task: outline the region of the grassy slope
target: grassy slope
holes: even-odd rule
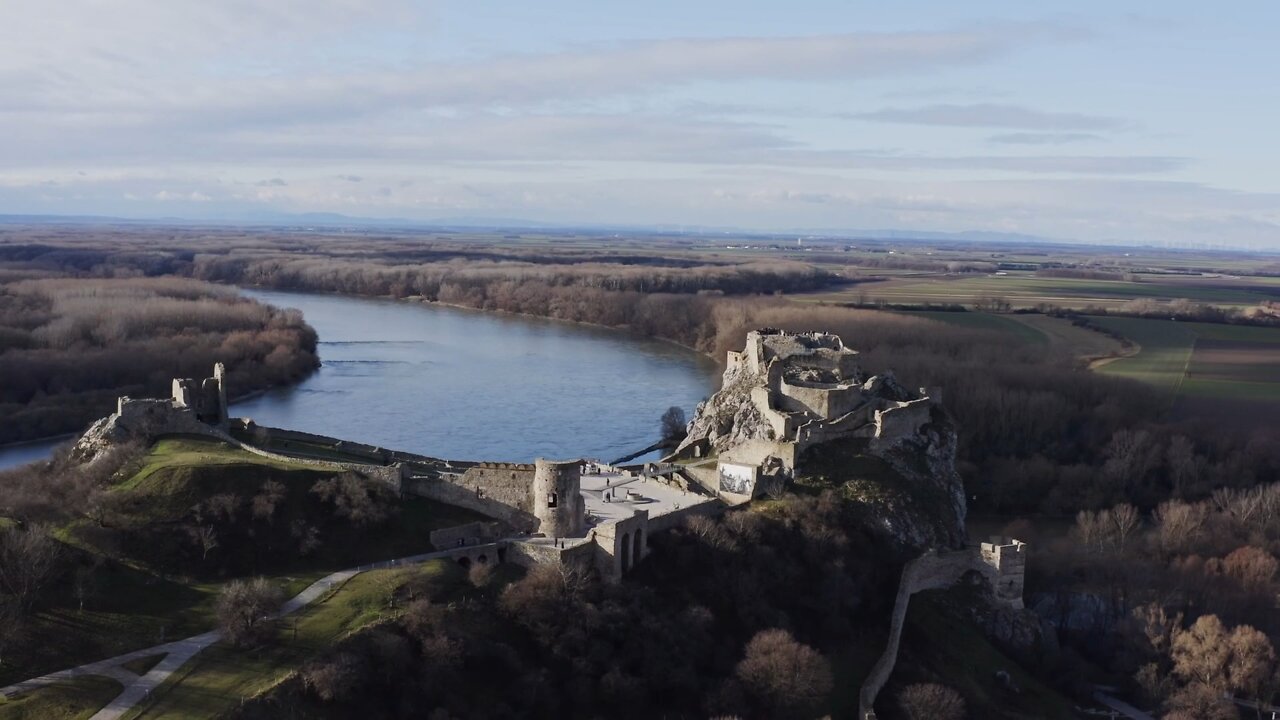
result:
[[[903,685],[916,682],[938,682],[955,688],[966,698],[968,717],[996,720],[1065,720],[1076,717],[1068,700],[1030,675],[1016,662],[991,645],[974,624],[949,606],[952,593],[965,594],[963,588],[951,591],[933,591],[916,594],[912,599],[904,628],[899,666],[876,704],[880,710],[893,705],[893,696]],[[1007,671],[1021,692],[1010,693],[995,676],[1000,670]]]
[[[123,691],[121,684],[108,678],[87,676],[52,685],[26,694],[18,699],[6,701],[0,700],[0,720],[82,720],[90,717]]]
[[[1014,720],[1072,718],[1068,701],[1038,681],[991,645],[969,619],[945,611],[933,592],[914,595],[910,605],[899,666],[904,671],[894,676],[894,682],[938,681],[956,688],[966,697],[970,709],[969,717]],[[891,504],[904,503],[915,517],[940,524],[944,519],[932,516],[928,509],[943,506],[947,499],[938,496],[936,490],[909,483],[882,460],[848,449],[806,454],[807,474],[796,479],[798,492],[816,492],[836,486],[847,498],[858,500],[889,500]],[[831,704],[836,717],[851,717],[856,714],[859,687],[885,646],[877,627],[847,652],[830,658],[836,683]],[[994,674],[998,669],[1010,672],[1024,693],[1012,698],[1000,688]],[[891,704],[892,684],[881,697],[878,706],[882,709]],[[757,502],[752,510],[767,512],[770,504]],[[897,717],[891,707],[885,718]]]
[[[214,718],[236,705],[241,698],[255,696],[272,687],[307,659],[330,647],[342,637],[360,628],[395,615],[396,609],[387,604],[396,589],[415,574],[425,574],[442,582],[461,582],[461,575],[454,564],[444,561],[433,561],[416,568],[372,571],[357,576],[298,615],[295,639],[292,621],[285,621],[279,630],[276,645],[253,651],[239,650],[223,643],[216,644],[199,655],[185,668],[156,690],[149,702],[135,709],[127,718]]]
[[[26,643],[5,655],[0,668],[0,683],[6,683],[206,631],[214,625],[213,608],[222,582],[199,582],[186,578],[165,577],[129,558],[115,557],[100,573],[100,583],[82,613],[70,591],[57,592],[37,616]],[[138,492],[137,513],[125,521],[141,523],[178,517],[202,498],[241,485],[255,492],[265,472],[277,478],[306,480],[328,475],[299,464],[277,462],[204,439],[171,438],[158,441],[135,476],[118,486]],[[455,507],[418,499],[401,502],[399,515],[380,528],[361,535],[358,542],[339,548],[320,547],[312,556],[273,576],[290,597],[329,572],[360,563],[431,551],[429,531],[478,519],[477,515]],[[87,521],[76,521],[58,534],[86,554],[110,554],[72,531],[86,527]]]

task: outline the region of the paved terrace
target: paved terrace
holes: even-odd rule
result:
[[[589,524],[594,525],[629,518],[639,509],[648,510],[650,519],[695,505],[715,501],[714,497],[688,492],[657,479],[648,479],[641,476],[629,476],[604,466],[598,474],[584,472],[581,476],[581,493],[585,500],[586,510],[589,516],[595,520]],[[629,491],[639,494],[639,498],[629,497]],[[606,503],[606,494],[610,494],[612,498]],[[588,471],[597,466],[589,465]]]

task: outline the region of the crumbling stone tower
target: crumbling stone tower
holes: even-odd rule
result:
[[[199,384],[194,380],[187,378],[174,378],[172,384],[172,401],[176,407],[190,409],[200,422],[220,428],[226,429],[229,417],[228,413],[225,372],[224,363],[215,363],[213,377],[203,379]]]
[[[1004,537],[992,537],[989,542],[981,543],[980,548],[981,559],[990,569],[993,589],[996,599],[1015,609],[1024,609],[1023,596],[1026,561],[1026,543],[1015,539]]]
[[[579,537],[585,532],[585,504],[581,496],[581,465],[579,461],[563,462],[550,461],[539,458],[535,463],[535,472],[532,487],[532,501],[533,513],[540,522],[539,531],[547,537]]]

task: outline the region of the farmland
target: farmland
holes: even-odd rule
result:
[[[1141,299],[1164,301],[1180,299],[1232,307],[1245,307],[1280,298],[1280,287],[1275,278],[1224,276],[1139,276],[1132,280],[1116,280],[1043,277],[1030,272],[952,274],[930,273],[890,276],[883,280],[855,284],[836,291],[819,293],[805,297],[835,302],[881,303],[906,305],[951,304],[970,305],[990,297],[1006,301],[1014,308],[1030,308],[1043,305],[1080,309],[1088,307],[1116,308],[1127,302]]]
[[[1280,329],[1131,318],[1093,318],[1091,322],[1127,337],[1141,347],[1135,355],[1114,361],[1100,368],[1101,372],[1140,380],[1157,386],[1168,394],[1175,417],[1250,426],[1280,421]]]
[[[1066,319],[1037,314],[925,311],[897,311],[897,314],[930,319],[950,325],[1003,334],[1025,344],[1049,347],[1052,352],[1072,355],[1102,374],[1131,379],[1153,386],[1166,396],[1171,418],[1201,420],[1236,427],[1254,427],[1264,423],[1280,423],[1280,329],[1114,316],[1089,316],[1087,328]]]

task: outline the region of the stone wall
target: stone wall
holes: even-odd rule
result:
[[[432,531],[429,536],[432,546],[438,550],[491,543],[506,535],[506,526],[498,522],[473,522],[457,526]]]
[[[638,509],[632,517],[600,525],[591,531],[598,549],[595,553],[595,566],[601,576],[607,580],[616,580],[632,570],[638,562],[648,555],[648,544],[650,529],[648,511]]]
[[[532,515],[532,488],[534,477],[534,466],[530,464],[498,463],[481,463],[468,468],[452,482],[473,490],[478,489],[482,496],[505,504]]]
[[[779,401],[778,405],[783,409],[795,412],[807,411],[825,419],[836,418],[849,412],[863,402],[861,386],[857,384],[846,384],[822,386],[791,382],[784,379],[778,383]]]
[[[531,533],[537,531],[538,521],[533,515],[517,507],[512,506],[478,493],[474,487],[469,487],[444,477],[431,475],[429,476],[409,476],[404,479],[401,486],[403,493],[434,500],[468,509],[505,523],[518,531]]]
[[[883,410],[875,411],[875,421],[877,428],[875,438],[882,443],[891,444],[916,436],[921,428],[931,420],[933,403],[929,398],[921,398],[913,401],[898,402]]]
[[[530,569],[538,565],[549,565],[554,567],[573,568],[589,572],[595,565],[598,544],[584,539],[567,541],[564,549],[548,541],[544,542],[514,540],[509,543],[506,555],[508,561]]]
[[[305,454],[323,452],[330,452],[355,461],[372,464],[390,464],[393,460],[391,452],[382,448],[366,444],[298,431],[261,426],[249,420],[240,424],[248,441],[261,447],[268,447],[291,453]]]
[[[650,534],[662,532],[683,525],[688,518],[697,516],[716,517],[723,514],[730,506],[720,500],[709,498],[705,500],[649,519],[648,530]]]

